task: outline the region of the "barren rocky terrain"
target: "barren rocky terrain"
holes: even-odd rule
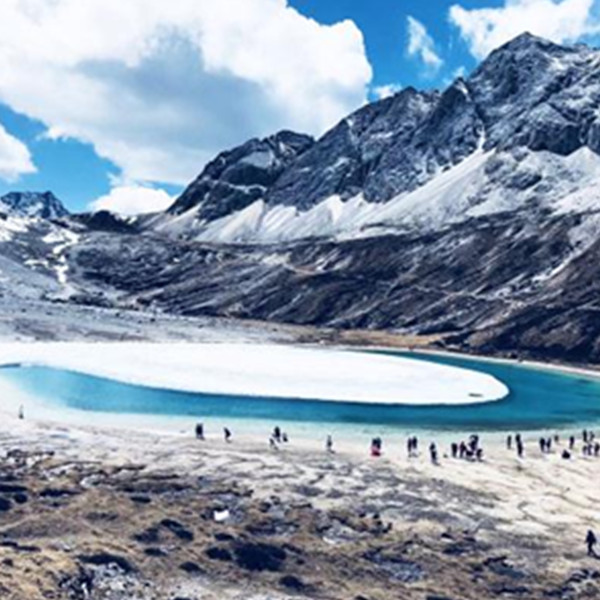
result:
[[[441,467],[429,466],[423,457],[408,463],[400,448],[390,448],[388,457],[376,462],[351,452],[331,455],[309,448],[293,447],[271,453],[264,444],[241,439],[228,446],[213,439],[203,443],[188,438],[116,431],[80,430],[12,422],[0,429],[0,595],[8,600],[133,600],[286,599],[295,597],[349,600],[477,600],[482,598],[533,599],[550,598],[571,599],[596,598],[600,592],[600,561],[586,557],[582,536],[595,514],[598,486],[592,475],[599,465],[592,459],[565,463],[556,455],[541,457],[534,452],[522,463],[495,446],[487,463],[478,464],[443,459]]]

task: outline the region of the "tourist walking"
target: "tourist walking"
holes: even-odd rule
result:
[[[597,543],[597,539],[595,534],[592,530],[588,530],[586,537],[587,552],[588,556],[596,557],[596,553],[594,548]]]
[[[328,453],[332,453],[334,452],[333,447],[333,440],[331,435],[327,435],[326,442],[326,450]]]
[[[458,456],[458,444],[455,442],[454,441],[451,445],[451,455],[453,459],[456,459]]]
[[[272,436],[277,443],[279,443],[281,440],[281,430],[279,426],[274,427],[274,428]]]
[[[520,434],[517,434],[516,439],[515,437],[517,452],[517,454],[519,458],[523,458],[524,452],[524,445]]]
[[[224,427],[223,430],[224,434],[224,438],[225,442],[229,443],[231,442],[232,434],[230,430],[226,427]]]
[[[436,444],[432,442],[429,447],[430,458],[432,463],[432,464],[437,465],[438,463],[438,453],[437,449]]]
[[[373,438],[371,445],[371,456],[376,457],[377,457],[381,456],[382,446],[382,442],[381,438],[377,437],[378,438]]]

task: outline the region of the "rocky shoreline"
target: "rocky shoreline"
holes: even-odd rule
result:
[[[254,443],[204,445],[181,437],[93,430],[67,430],[56,426],[13,423],[0,429],[0,596],[9,600],[65,599],[72,600],[191,600],[228,599],[281,600],[293,597],[351,600],[415,599],[424,600],[472,600],[484,598],[592,598],[600,594],[600,562],[585,558],[576,512],[555,527],[527,511],[527,486],[537,477],[536,490],[552,499],[558,485],[516,464],[511,485],[521,478],[524,487],[520,505],[525,526],[501,513],[504,462],[491,458],[488,465],[443,465],[436,473],[424,460],[406,466],[392,460],[366,461],[349,454],[331,455],[299,448],[273,453]],[[488,477],[488,468],[500,473],[497,489]],[[575,499],[581,506],[587,497],[579,495]],[[547,508],[551,514],[556,507],[553,499]],[[558,458],[550,468],[563,468]],[[594,469],[589,461],[580,468]]]

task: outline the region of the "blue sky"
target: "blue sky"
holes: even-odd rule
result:
[[[254,136],[263,136],[285,127],[319,135],[348,112],[384,94],[409,85],[419,88],[443,88],[459,74],[468,73],[490,50],[526,29],[559,42],[596,41],[600,0],[431,0],[419,3],[409,0],[288,0],[203,0],[81,0],[77,3],[49,0],[38,0],[46,9],[33,16],[21,0],[8,0],[0,5],[0,193],[16,189],[51,190],[73,210],[83,210],[92,205],[124,212],[158,209],[167,204],[218,152]]]

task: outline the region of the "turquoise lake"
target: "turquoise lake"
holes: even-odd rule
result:
[[[410,353],[410,358],[457,366],[487,373],[499,379],[509,387],[511,393],[500,401],[462,406],[431,405],[418,407],[405,405],[393,406],[285,398],[220,396],[147,388],[45,367],[5,367],[0,370],[0,377],[49,404],[72,409],[110,413],[176,416],[200,419],[212,417],[317,423],[384,425],[401,429],[456,430],[527,430],[559,428],[600,423],[600,380],[574,375],[562,374],[523,366],[452,357],[442,357]]]

